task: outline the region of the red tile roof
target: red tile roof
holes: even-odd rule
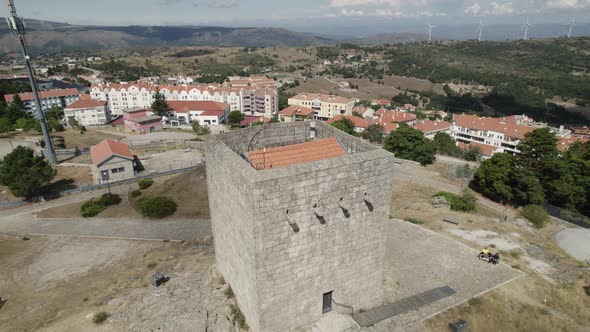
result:
[[[340,157],[344,157],[346,153],[336,138],[329,138],[327,139],[317,140],[305,143],[289,145],[285,146],[255,151],[247,153],[247,157],[250,161],[253,167],[258,170],[263,170],[299,164]]]
[[[443,121],[437,121],[425,120],[415,124],[414,127],[418,130],[424,133],[430,133],[436,131],[445,130],[450,128],[451,127],[451,123]]]
[[[581,142],[582,143],[589,141],[589,139],[588,138],[578,137],[573,137],[571,138],[559,138],[558,144],[557,146],[559,150],[563,152],[570,148],[570,146],[577,142]]]
[[[406,112],[397,111],[382,109],[379,110],[374,113],[379,118],[378,122],[383,125],[386,123],[402,123],[414,121],[417,119],[416,115],[412,113]]]
[[[511,117],[508,119],[485,117],[480,118],[480,117],[473,115],[461,114],[457,114],[452,118],[457,126],[468,128],[472,130],[485,131],[492,131],[502,133],[506,136],[524,140],[526,134],[535,130],[537,128],[516,124],[515,122],[515,118]]]
[[[211,101],[168,101],[169,106],[177,113],[186,113],[190,111],[224,111],[230,107],[229,104],[219,102]]]
[[[326,122],[329,124],[331,124],[337,121],[340,121],[345,118],[349,120],[353,123],[355,127],[360,128],[364,128],[364,129],[368,128],[370,122],[366,120],[357,116],[350,116],[336,115],[331,119]]]
[[[81,99],[64,108],[67,109],[81,109],[94,108],[103,107],[106,105],[106,101],[102,101],[94,100],[90,99],[90,100],[85,99]]]
[[[59,97],[72,96],[76,95],[80,95],[79,91],[73,87],[69,89],[59,89],[43,91],[40,92],[40,99]],[[20,100],[26,101],[33,100],[33,93],[19,93]],[[5,97],[6,102],[11,103],[14,99],[14,94],[6,94]]]
[[[310,108],[308,108],[297,106],[290,106],[286,108],[279,112],[279,114],[286,116],[291,117],[295,115],[310,116],[308,115],[314,114],[314,110]]]
[[[354,100],[347,98],[335,95],[320,94],[314,93],[301,93],[289,99],[304,101],[308,101],[319,100],[323,103],[335,103],[346,104],[354,101]]]
[[[93,165],[97,165],[103,162],[107,159],[114,155],[124,158],[132,160],[134,157],[129,148],[126,144],[107,139],[106,139],[101,142],[91,147],[90,152],[91,157]]]
[[[221,110],[222,111],[216,110],[209,110],[200,114],[200,116],[215,116],[218,118],[224,117],[225,111]]]
[[[481,156],[482,155],[488,156],[492,156],[498,149],[498,147],[475,142],[471,142],[470,144],[460,143],[458,145],[459,148],[463,150],[467,150],[471,148],[472,147],[479,147]]]

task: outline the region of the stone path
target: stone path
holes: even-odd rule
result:
[[[447,286],[443,287],[437,288],[388,304],[354,315],[353,319],[357,322],[359,326],[364,327],[370,326],[376,323],[389,318],[412,311],[421,307],[435,302],[449,296],[456,294],[455,290]]]

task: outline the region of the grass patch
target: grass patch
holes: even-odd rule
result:
[[[224,291],[224,295],[229,299],[234,297],[235,296],[233,292],[233,288],[232,290],[231,286],[227,286],[229,287]]]
[[[109,314],[103,311],[104,312],[99,312],[94,314],[92,319],[93,323],[98,325],[102,324],[108,319],[109,315]]]
[[[405,218],[405,221],[410,222],[410,223],[420,225],[425,224],[425,221],[421,219],[417,218],[409,217],[410,218]]]
[[[231,311],[231,315],[234,321],[239,327],[243,329],[248,330],[249,328],[244,315],[243,314],[238,305],[234,304],[231,304],[230,307]]]
[[[140,196],[141,196],[142,192],[139,190],[132,190],[130,194],[132,198],[136,198]]]
[[[472,299],[468,300],[468,304],[471,306],[480,306],[483,302],[484,301],[480,298],[470,298]]]
[[[148,188],[154,184],[154,180],[149,178],[145,179],[143,179],[138,182],[139,188],[142,190],[144,190]]]
[[[444,197],[451,206],[451,210],[455,211],[466,212],[475,212],[477,209],[477,198],[467,189],[463,191],[462,195],[459,195],[448,192],[441,191],[436,193],[431,197]]]
[[[521,254],[520,252],[516,250],[513,250],[509,252],[509,255],[512,257],[516,259],[520,258]]]
[[[550,222],[550,218],[544,208],[538,205],[528,205],[521,210],[520,215],[531,223],[535,228],[539,229],[543,227]]]
[[[226,281],[225,283],[225,280],[223,276],[220,276],[217,281],[219,283],[217,284],[224,285],[225,285]]]

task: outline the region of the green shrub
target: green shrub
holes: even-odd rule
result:
[[[151,179],[147,178],[149,179],[143,179],[138,182],[140,189],[144,190],[148,188],[153,185],[154,181],[155,180]]]
[[[140,196],[143,193],[139,190],[135,190],[131,192],[131,196],[132,198],[136,198]]]
[[[453,193],[447,192],[439,192],[431,197],[444,197],[451,206],[451,210],[455,211],[468,212],[472,212],[476,211],[477,205],[477,198],[468,190],[464,190],[462,195],[458,195]]]
[[[145,217],[153,218],[157,218],[161,219],[169,216],[174,214],[177,209],[177,205],[175,201],[169,198],[165,197],[155,197],[151,198],[141,198],[136,201],[135,206],[138,211]]]
[[[545,226],[550,220],[549,216],[543,207],[536,205],[528,205],[521,210],[520,215],[531,223],[534,227],[539,229]]]
[[[80,207],[81,216],[85,218],[93,217],[97,215],[101,212],[107,208],[102,204],[95,200],[90,200],[82,204],[81,209]]]
[[[423,224],[426,223],[422,220],[418,218],[409,217],[404,220],[414,224],[421,225],[419,224]]]
[[[103,311],[104,312],[99,312],[94,314],[92,320],[94,324],[101,324],[105,322],[109,316],[109,314]]]
[[[106,193],[101,196],[101,198],[97,200],[98,203],[105,206],[115,205],[120,204],[121,200],[120,196],[116,194]]]

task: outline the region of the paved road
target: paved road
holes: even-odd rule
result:
[[[182,240],[189,241],[211,236],[211,228],[210,221],[206,219],[176,219],[156,220],[134,219],[93,218],[85,219],[81,218],[65,219],[53,219],[37,218],[31,215],[23,215],[10,219],[4,218],[0,219],[0,233],[23,236],[32,235],[51,235],[85,237],[96,237],[130,239],[151,240]]]

